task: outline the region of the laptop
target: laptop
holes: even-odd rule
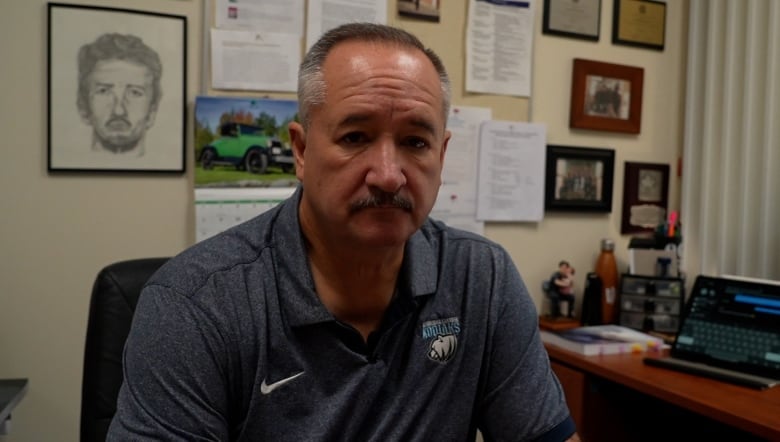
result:
[[[696,279],[682,315],[675,341],[670,350],[669,356],[643,358],[646,364],[692,373],[758,389],[764,389],[780,384],[780,282],[724,276],[718,277],[700,275]]]

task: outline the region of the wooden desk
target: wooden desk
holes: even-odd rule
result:
[[[756,390],[693,375],[646,365],[641,361],[646,354],[584,356],[548,345],[547,348],[553,367],[563,386],[579,432],[584,441],[619,440],[651,440],[656,437],[680,435],[670,421],[668,431],[659,430],[658,426],[667,426],[667,419],[679,419],[678,424],[685,426],[697,440],[703,440],[701,430],[711,431],[713,436],[721,436],[716,440],[763,440],[780,441],[780,386],[764,390]],[[739,439],[722,438],[726,433]],[[620,416],[621,424],[616,423],[615,416]]]

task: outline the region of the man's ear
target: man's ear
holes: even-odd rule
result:
[[[291,146],[295,160],[295,170],[297,178],[301,181],[303,181],[304,171],[304,163],[306,144],[306,137],[305,130],[301,124],[297,122],[292,122],[288,124],[288,129],[290,137]]]
[[[441,149],[440,156],[440,160],[443,166],[446,151],[448,146],[448,143],[451,138],[452,133],[448,130],[445,130],[444,138]]]

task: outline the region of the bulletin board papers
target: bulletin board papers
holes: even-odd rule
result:
[[[541,221],[544,213],[544,178],[546,150],[546,127],[540,124],[504,121],[491,121],[483,123],[480,133],[480,147],[478,177],[478,192],[477,219],[485,221]]]
[[[322,34],[342,24],[354,22],[368,22],[382,24],[387,24],[388,0],[321,0],[313,1],[309,0],[308,4],[306,34],[306,46],[307,50],[320,38]]]
[[[217,28],[226,29],[257,31],[276,33],[291,33],[300,38],[303,34],[304,0],[215,0],[215,23]]]
[[[225,189],[195,188],[196,241],[200,241],[250,219],[274,207],[294,193],[296,187],[286,187],[282,188],[229,188]]]
[[[297,72],[301,60],[300,49],[300,38],[289,34],[277,33],[261,33],[248,31],[211,29],[212,88],[218,89],[251,90],[293,92],[297,90]]]
[[[448,144],[442,174],[442,182],[436,202],[431,213],[431,217],[445,222],[447,225],[480,234],[484,234],[484,223],[477,220],[476,214],[477,206],[477,168],[479,145],[479,134],[482,123],[492,118],[492,110],[489,108],[460,106],[451,108],[447,126],[452,135]]]
[[[467,22],[466,55],[467,59],[466,80],[466,92],[490,93],[514,96],[531,97],[531,72],[534,14],[534,0],[518,1],[470,0]]]

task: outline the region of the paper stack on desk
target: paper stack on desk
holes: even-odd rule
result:
[[[642,353],[650,351],[658,351],[669,346],[660,338],[622,326],[609,324],[605,325],[586,326],[555,332],[540,329],[541,340],[546,344],[553,345],[579,354],[588,355],[632,353]]]

